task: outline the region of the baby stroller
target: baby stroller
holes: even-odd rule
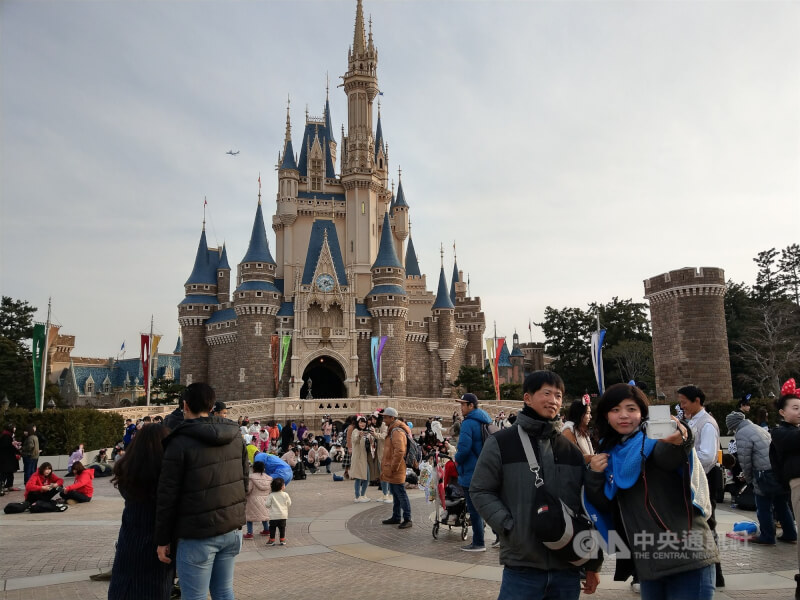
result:
[[[441,525],[447,525],[450,531],[454,527],[461,527],[461,539],[466,541],[471,524],[462,487],[456,483],[449,483],[445,489],[444,480],[444,469],[437,464],[437,470],[439,482],[437,488],[438,501],[436,503],[435,520],[433,525],[432,532],[434,539],[438,539],[439,530]]]

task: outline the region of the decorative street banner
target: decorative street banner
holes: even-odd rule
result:
[[[280,348],[281,340],[279,335],[275,334],[271,336],[270,345],[270,354],[272,358],[273,374],[275,385],[275,392],[277,396],[279,388],[280,376]]]
[[[42,371],[42,362],[45,351],[46,353],[45,342],[45,325],[38,323],[34,325],[32,341],[32,361],[34,380],[35,402],[36,410],[43,410],[40,406],[42,383],[41,379]]]
[[[281,379],[282,375],[288,355],[291,339],[291,335],[283,335],[281,341],[282,345],[281,352],[281,356],[279,372],[279,379]]]
[[[492,377],[493,386],[497,391],[498,385],[498,376],[495,358],[495,349],[494,338],[486,338],[485,341],[487,359]]]
[[[496,398],[499,402],[500,398],[500,392],[499,369],[499,358],[501,354],[503,346],[505,345],[505,338],[498,338],[497,340],[494,358],[495,363],[494,368],[494,373],[496,374],[495,381],[495,386]]]
[[[151,356],[155,356],[157,355],[158,347],[160,341],[162,337],[161,335],[153,335],[152,338],[152,347]]]
[[[606,331],[607,330],[599,330],[591,334],[591,357],[598,389],[600,395],[604,394],[604,377],[602,357],[602,347]]]
[[[377,395],[380,396],[382,391],[380,377],[380,360],[383,349],[387,340],[387,336],[380,336],[382,337],[373,336],[371,339],[371,352],[372,360],[376,383]]]
[[[149,389],[150,381],[150,334],[141,334],[141,359],[143,374],[143,379],[146,396]]]

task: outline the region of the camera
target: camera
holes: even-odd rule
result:
[[[669,405],[655,405],[649,407],[649,418],[645,425],[645,429],[647,437],[652,439],[659,440],[667,437],[673,434],[677,429],[677,422],[671,418]]]

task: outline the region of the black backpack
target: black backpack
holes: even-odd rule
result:
[[[4,508],[4,512],[7,514],[16,514],[24,512],[30,508],[30,502],[26,501],[21,502],[14,502],[7,504]]]
[[[31,504],[29,509],[31,513],[59,512],[63,512],[68,508],[66,504],[57,504],[56,502],[49,500],[37,500]]]
[[[500,428],[492,422],[488,423],[481,423],[481,431],[482,443],[485,444],[487,438],[491,436],[500,430]]]
[[[422,460],[422,451],[412,435],[406,434],[407,442],[407,448],[404,456],[406,465],[405,467],[417,470]]]

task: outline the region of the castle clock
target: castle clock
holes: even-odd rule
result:
[[[316,285],[319,290],[323,292],[329,292],[333,290],[334,286],[334,280],[332,276],[328,274],[320,274],[316,279]]]

